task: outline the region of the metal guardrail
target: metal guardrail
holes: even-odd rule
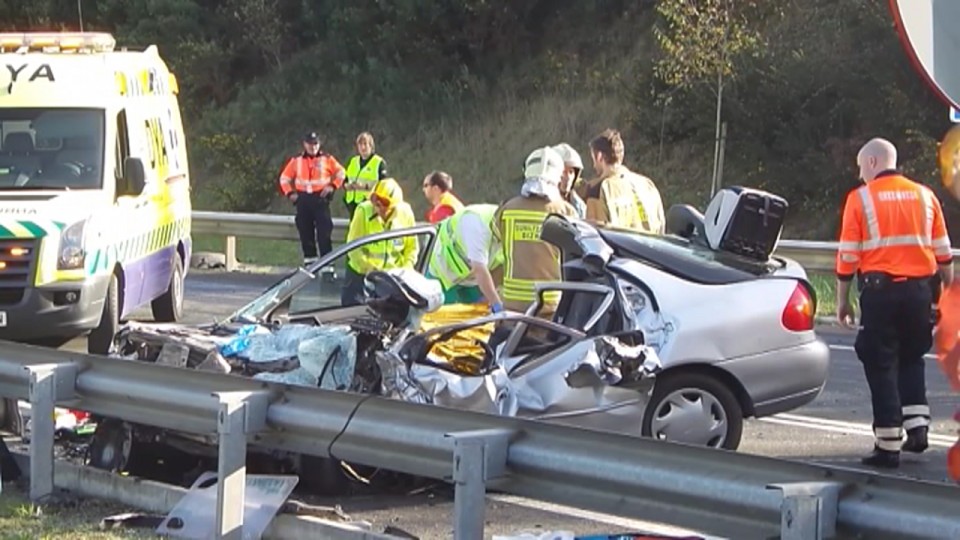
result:
[[[227,269],[232,271],[237,268],[236,249],[236,237],[295,240],[298,238],[293,215],[243,213],[226,213],[202,211],[194,211],[192,215],[192,230],[196,233],[223,236],[226,240],[225,248]],[[781,239],[775,253],[795,260],[810,272],[832,272],[835,267],[835,259],[838,242]],[[333,242],[344,242],[349,221],[342,218],[334,218]],[[960,250],[954,250],[955,257],[960,255]]]
[[[456,539],[483,538],[484,496],[488,488],[522,496],[624,517],[654,521],[737,539],[780,537],[784,539],[857,538],[885,539],[960,538],[959,489],[952,486],[595,431],[347,393],[269,383],[244,378],[3,342],[0,346],[0,397],[30,400],[34,425],[30,442],[31,498],[41,498],[53,490],[53,409],[56,404],[153,426],[215,436],[219,445],[217,530],[222,538],[240,538],[247,442],[268,448],[345,459],[355,463],[455,482],[454,527]]]

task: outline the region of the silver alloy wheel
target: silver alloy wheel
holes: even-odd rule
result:
[[[718,399],[710,393],[700,388],[681,388],[669,394],[657,404],[651,422],[651,431],[654,438],[658,439],[719,448],[724,444],[728,430],[728,421],[726,412]]]

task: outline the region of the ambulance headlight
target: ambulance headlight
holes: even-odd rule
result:
[[[85,252],[83,246],[83,235],[86,221],[80,221],[64,229],[60,241],[58,261],[58,269],[63,270],[67,270],[83,268],[85,260]]]

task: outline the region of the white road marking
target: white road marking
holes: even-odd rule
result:
[[[873,437],[872,426],[867,424],[839,421],[807,416],[782,413],[774,416],[758,419],[761,421],[769,423],[817,430],[822,431]],[[931,447],[949,448],[957,440],[955,436],[934,433],[930,433],[927,438]]]
[[[855,352],[855,348],[852,346],[845,345],[829,344],[828,347],[833,350],[838,350],[851,352]],[[937,356],[934,354],[926,354],[923,359],[930,360],[937,360]]]
[[[688,536],[693,535],[702,537],[706,540],[722,540],[723,537],[707,536],[702,533],[661,524],[624,518],[541,501],[533,500],[515,496],[498,494],[488,494],[486,498],[499,502],[523,507],[534,510],[543,511],[606,524],[635,532],[651,534]]]

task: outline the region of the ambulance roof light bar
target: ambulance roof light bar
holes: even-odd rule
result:
[[[73,33],[0,33],[0,52],[26,52],[31,51],[54,52],[110,52],[114,50],[116,45],[114,37],[110,33],[87,32],[77,32]]]

